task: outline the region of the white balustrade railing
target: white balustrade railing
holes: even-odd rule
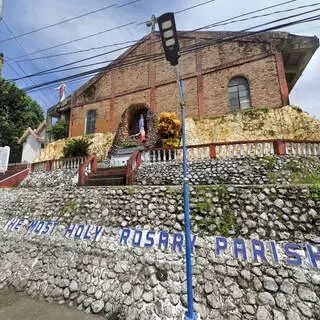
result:
[[[187,147],[187,153],[188,161],[198,161],[212,158],[211,157],[212,150],[213,148],[215,157],[219,159],[226,158],[238,158],[250,156],[266,156],[275,154],[274,145],[274,141],[266,141],[264,142],[242,142],[236,143],[216,144],[200,146]],[[182,147],[178,149],[164,149],[142,150],[141,153],[141,162],[148,163],[163,162],[182,161],[183,157],[183,152]]]
[[[141,162],[153,163],[156,162],[162,162],[183,161],[183,149],[157,149],[155,150],[145,150],[141,151]],[[210,157],[209,146],[200,147],[194,148],[193,147],[187,148],[187,153],[188,161],[197,161],[211,158]]]
[[[216,158],[220,159],[225,158],[238,158],[250,156],[264,156],[271,155],[275,154],[273,142],[267,142],[254,142],[240,143],[224,144],[214,145],[211,147],[215,149]]]
[[[70,158],[64,159],[52,160],[51,167],[52,170],[61,169],[65,170],[70,169],[78,169],[83,162],[84,164],[84,162],[86,158],[84,157],[78,157],[76,158]]]
[[[296,142],[292,141],[290,142],[285,142],[285,151],[287,155],[292,155],[311,156],[319,156],[320,154],[320,143],[318,142]]]
[[[39,162],[37,163],[33,163],[32,168],[33,168],[32,170],[33,172],[44,171],[46,170],[46,162]]]
[[[50,168],[50,170],[55,170],[60,169],[64,170],[73,169],[79,169],[80,165],[84,163],[86,159],[86,157],[79,157],[75,158],[70,158],[62,159],[50,160],[42,162],[34,163],[32,165],[32,171],[34,172],[47,170],[47,168]],[[49,162],[49,165],[46,164]]]

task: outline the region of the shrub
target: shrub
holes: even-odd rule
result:
[[[121,144],[121,148],[130,148],[137,147],[140,145],[138,144],[140,143],[136,142],[132,141],[134,142],[125,142]]]
[[[67,142],[63,149],[64,157],[69,158],[67,157],[87,156],[89,155],[89,148],[92,143],[93,142],[87,141],[89,140],[85,138],[81,138],[79,139],[72,139]]]
[[[56,140],[63,139],[68,137],[68,122],[65,120],[58,120],[55,125],[51,127],[48,131],[52,136],[54,140]]]
[[[172,113],[162,112],[159,117],[157,126],[158,132],[159,135],[162,140],[162,143],[164,147],[175,147],[179,146],[180,139],[181,135],[181,121],[176,118],[176,114]]]

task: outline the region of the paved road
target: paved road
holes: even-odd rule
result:
[[[50,304],[44,301],[38,301],[31,298],[23,294],[17,293],[7,290],[3,291],[3,289],[0,293],[0,320],[70,320],[100,320],[102,317],[96,317],[92,315],[88,315],[83,312],[76,310],[76,308],[64,306],[65,305]]]

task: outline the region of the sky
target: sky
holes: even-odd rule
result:
[[[175,14],[177,30],[191,30],[245,13],[281,3],[287,0],[211,0],[97,0],[4,0],[3,18],[0,22],[0,51],[4,54],[5,62],[3,68],[2,77],[6,79],[15,79],[100,54],[104,54],[97,58],[69,66],[75,69],[66,71],[56,70],[49,74],[15,81],[20,89],[107,65],[109,60],[114,59],[137,40],[148,34],[151,30],[143,23],[154,15],[158,16],[166,12],[177,12],[184,9],[191,8]],[[299,106],[320,120],[320,109],[318,105],[320,98],[320,54],[318,50],[314,55],[290,94],[290,104]],[[226,30],[237,31],[277,19],[312,10],[317,10],[301,17],[308,17],[320,14],[320,2],[305,0],[288,0],[287,4],[255,14],[264,14],[293,9],[295,10],[212,28],[207,30],[216,31]],[[59,101],[58,84],[54,84],[49,87],[35,90],[27,93],[40,104],[45,111]],[[320,20],[285,28],[280,30],[296,34],[312,36],[319,36],[320,28]],[[68,96],[91,77],[89,77],[66,82]],[[32,32],[37,29],[82,15],[106,7],[106,9],[49,28],[45,28],[37,32]],[[80,67],[84,64],[103,62],[103,63],[88,67]],[[65,54],[80,50],[88,51],[65,55]],[[301,6],[311,6],[306,8],[296,9]],[[33,33],[23,36],[19,35],[29,32]],[[77,41],[73,41],[83,37],[87,38]],[[100,35],[86,37],[96,33]],[[253,32],[261,28],[252,29]]]

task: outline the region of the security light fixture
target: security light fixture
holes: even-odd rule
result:
[[[166,58],[172,66],[178,65],[178,60],[180,56],[180,51],[177,34],[175,22],[174,15],[173,13],[166,13],[157,18],[163,46],[165,52]]]

